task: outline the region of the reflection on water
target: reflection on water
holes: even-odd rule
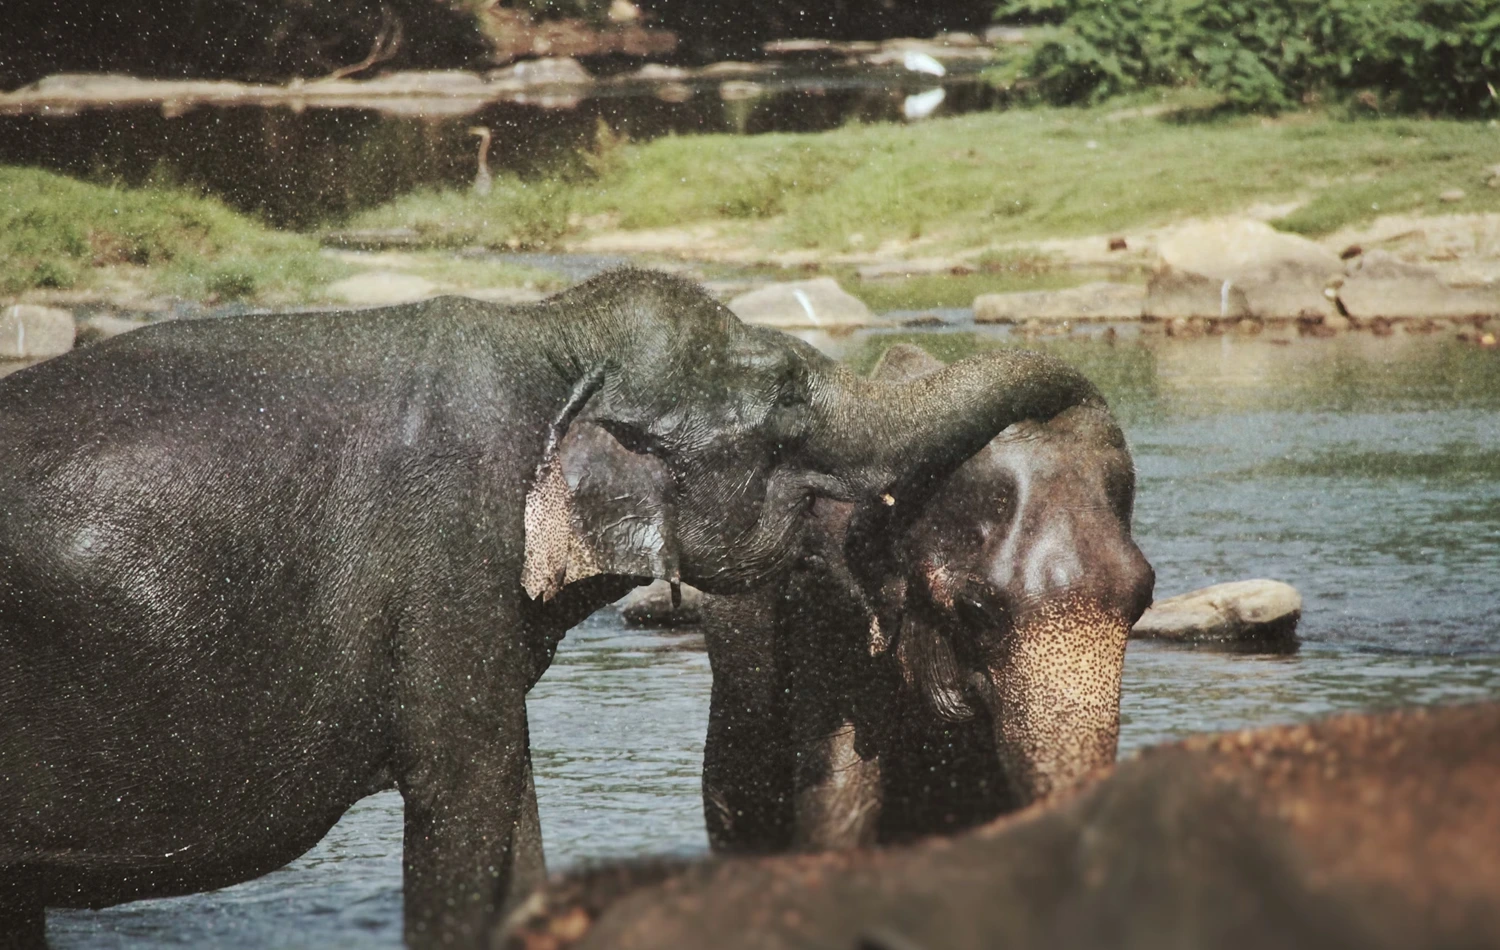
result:
[[[1140,474],[1136,535],[1158,571],[1158,593],[1167,595],[1222,580],[1267,576],[1292,581],[1304,594],[1304,651],[1293,657],[1245,657],[1132,643],[1127,655],[1121,743],[1123,751],[1195,732],[1299,720],[1339,710],[1500,697],[1500,456],[1500,357],[1447,341],[1351,336],[1284,347],[1247,340],[1049,343],[1097,380],[1126,425]],[[554,868],[591,858],[706,848],[697,787],[709,689],[707,662],[692,638],[628,632],[612,611],[602,611],[570,634],[530,698],[537,781],[549,858]],[[50,919],[58,948],[187,946],[266,947],[396,947],[400,930],[400,798],[386,792],[360,803],[315,851],[273,875],[215,893],[89,912],[53,912]],[[1000,331],[921,336],[949,356],[1003,342]],[[858,365],[868,365],[893,336],[860,336],[839,343]]]
[[[691,85],[685,98],[668,102],[643,87],[603,88],[569,108],[548,108],[508,101],[491,102],[467,114],[398,115],[371,108],[307,109],[246,105],[201,107],[182,113],[153,106],[90,110],[69,114],[0,114],[0,164],[36,166],[81,177],[138,185],[152,179],[196,185],[241,210],[259,214],[278,226],[313,228],[423,186],[467,188],[476,171],[476,141],[466,130],[479,123],[494,130],[490,164],[525,175],[577,168],[579,151],[593,147],[601,124],[615,135],[642,142],[668,134],[798,132],[824,131],[852,121],[898,121],[907,95],[933,83],[898,73],[857,77],[784,76],[767,78],[749,98],[722,98],[718,82]],[[953,114],[995,107],[1001,94],[969,73],[948,78],[941,111]]]

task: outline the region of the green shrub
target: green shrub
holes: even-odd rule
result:
[[[1047,100],[1061,104],[1087,102],[1151,86],[1198,85],[1222,93],[1232,104],[1245,109],[1276,112],[1322,96],[1358,96],[1367,106],[1458,115],[1500,114],[1500,103],[1490,83],[1500,72],[1500,6],[1488,0],[1005,0],[996,12],[999,19],[1056,21],[1038,40],[1021,69]]]

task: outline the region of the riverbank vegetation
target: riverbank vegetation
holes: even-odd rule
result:
[[[347,272],[344,266],[319,254],[316,241],[309,236],[276,231],[186,188],[163,186],[132,188],[87,183],[36,169],[0,167],[0,295],[36,288],[64,290],[98,289],[121,283],[149,293],[173,294],[193,299],[236,299],[299,300],[311,290]]]
[[[1291,207],[1277,225],[1314,236],[1391,213],[1500,211],[1500,189],[1483,187],[1500,145],[1500,129],[1474,121],[1342,117],[1326,110],[1305,110],[1274,117],[1223,114],[1223,98],[1200,92],[1138,95],[1087,109],[1037,108],[967,115],[915,125],[853,125],[819,134],[680,136],[638,144],[614,142],[559,176],[542,182],[503,177],[488,198],[455,193],[416,193],[354,217],[353,228],[412,228],[434,247],[476,242],[493,246],[550,246],[603,229],[634,230],[713,225],[730,238],[768,250],[800,248],[851,254],[918,239],[940,251],[968,250],[1001,243],[1137,230],[1183,218],[1236,212],[1257,204]]]
[[[1275,113],[1319,101],[1353,101],[1364,109],[1459,116],[1500,115],[1500,96],[1494,84],[1500,60],[1500,5],[1466,0],[1137,0],[1003,0],[996,17],[1046,24],[1014,72],[1031,81],[1032,89],[1054,104],[1093,102],[1151,87],[1191,86],[1219,93],[1233,109]]]

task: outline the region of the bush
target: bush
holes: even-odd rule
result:
[[[1197,85],[1219,92],[1240,109],[1275,112],[1324,96],[1358,96],[1367,106],[1460,115],[1500,114],[1500,103],[1487,78],[1500,74],[1500,5],[1478,0],[1076,0],[1005,0],[996,12],[1000,19],[1053,22],[1035,45],[1022,70],[1047,100],[1061,104],[1088,102],[1152,86]]]

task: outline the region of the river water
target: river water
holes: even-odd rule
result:
[[[1091,374],[1108,396],[1130,439],[1140,473],[1135,534],[1158,573],[1159,597],[1226,580],[1269,576],[1293,583],[1304,593],[1303,649],[1288,657],[1237,656],[1132,643],[1126,655],[1121,752],[1199,731],[1296,721],[1341,710],[1500,697],[1500,355],[1436,337],[1353,335],[1285,344],[1228,337],[1188,341],[1133,339],[1126,331],[1118,341],[1070,340],[1045,345]],[[549,860],[554,870],[591,859],[707,849],[697,789],[709,691],[709,665],[694,635],[633,632],[606,609],[570,633],[529,700],[537,782]],[[400,942],[400,798],[383,792],[356,805],[317,848],[281,871],[223,891],[94,911],[51,912],[48,927],[61,950],[169,947],[297,948],[396,947]],[[927,333],[920,340],[945,356],[1005,342],[998,331]],[[861,368],[870,365],[890,335],[861,335],[827,344]]]

